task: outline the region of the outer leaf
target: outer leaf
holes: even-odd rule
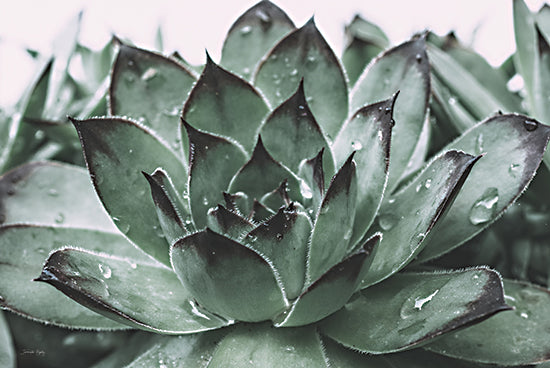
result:
[[[324,355],[322,344],[314,328],[309,327],[290,329],[275,329],[266,324],[258,325],[245,324],[238,325],[236,329],[228,334],[219,344],[208,366],[209,368],[256,367],[274,368],[279,367],[317,367],[321,368],[329,367]]]
[[[5,319],[3,312],[0,312],[0,366],[7,368],[15,368],[16,364],[15,353],[9,327]]]
[[[361,281],[371,264],[379,242],[381,235],[377,234],[366,242],[360,251],[348,257],[333,267],[311,285],[303,292],[289,311],[284,313],[278,318],[281,322],[276,324],[277,327],[300,326],[316,322],[328,316],[343,307],[356,290]]]
[[[247,219],[236,213],[227,209],[223,205],[219,205],[214,209],[209,210],[207,217],[207,226],[216,232],[229,236],[230,238],[237,239],[242,235],[253,229],[255,225]]]
[[[86,170],[79,167],[49,162],[37,162],[18,167],[0,177],[0,225],[7,225],[21,223],[27,223],[78,228],[85,228],[107,232],[116,232],[116,229],[102,207],[95,194]]]
[[[148,51],[123,44],[121,44],[117,58],[113,68],[109,93],[109,111],[111,115],[128,116],[137,120],[144,125],[150,128],[161,138],[169,144],[170,148],[177,152],[181,149],[181,138],[177,133],[181,109],[196,80],[193,74],[182,65],[170,58]]]
[[[155,340],[143,349],[141,349],[142,353],[133,361],[124,367],[131,368],[137,368],[141,367],[146,368],[157,366],[163,367],[187,367],[206,368],[218,343],[226,333],[226,330],[220,331],[205,332],[198,334],[194,334],[186,336],[168,337],[163,337]]]
[[[550,292],[545,289],[522,282],[505,280],[504,285],[506,302],[513,306],[515,310],[502,313],[482,323],[448,335],[425,347],[431,351],[470,361],[495,364],[500,366],[537,364],[548,360],[550,356],[550,349],[547,343],[548,331],[550,324]]]
[[[317,214],[309,246],[306,286],[316,280],[333,266],[341,261],[349,250],[349,243],[351,239],[356,205],[357,187],[356,167],[353,158],[353,152],[338,172],[334,175]]]
[[[247,80],[249,80],[261,58],[285,35],[296,28],[286,13],[269,1],[263,0],[252,7],[240,16],[231,27],[226,37],[222,50],[222,56],[220,64],[229,70]]]
[[[207,313],[199,311],[188,291],[181,285],[175,273],[162,265],[144,262],[130,258],[120,258],[74,249],[62,249],[51,254],[45,264],[41,274],[36,280],[51,284],[68,296],[87,307],[112,319],[136,328],[162,333],[171,334],[192,333],[226,326],[228,322]]]
[[[446,116],[443,119],[436,115],[437,118],[442,122],[447,121],[452,124],[455,129],[459,132],[463,132],[475,125],[477,121],[465,108],[460,101],[457,100],[438,78],[433,74],[431,78],[433,99],[432,104],[435,104],[442,109]]]
[[[484,268],[446,273],[406,273],[397,275],[379,285],[364,290],[341,310],[322,322],[320,331],[346,346],[364,352],[379,354],[404,350],[423,344],[434,338],[467,325],[479,322],[501,311],[510,309],[505,305],[501,279],[497,272]]]
[[[183,118],[195,128],[223,136],[232,138],[238,142],[250,153],[253,147],[258,128],[268,112],[268,108],[262,96],[249,84],[237,76],[228,72],[217,65],[207,56],[206,65],[201,75],[184,106],[183,113]]]
[[[190,204],[191,212],[195,224],[198,229],[203,229],[206,225],[206,217],[208,209],[223,201],[223,193],[227,188],[232,177],[246,161],[246,154],[241,147],[226,139],[209,134],[200,132],[192,127],[188,124],[184,122],[189,140],[189,145],[191,149],[189,182]]]
[[[347,45],[342,56],[342,61],[346,71],[350,84],[353,86],[369,62],[381,52],[389,46],[389,40],[383,31],[376,25],[356,15],[350,24],[346,26]]]
[[[534,103],[534,98],[535,62],[537,50],[537,37],[535,27],[535,20],[533,15],[523,0],[513,0],[513,10],[514,32],[517,50],[516,50],[514,62],[516,68],[524,81],[527,94],[527,103],[532,112]]]
[[[301,293],[304,282],[306,267],[306,259],[307,245],[312,226],[306,214],[297,211],[293,204],[285,208],[281,208],[275,215],[251,231],[241,240],[249,246],[270,261],[279,274],[286,294],[289,299],[294,299]]]
[[[423,123],[427,114],[430,91],[430,68],[426,50],[425,40],[423,37],[414,39],[392,49],[377,57],[365,70],[355,85],[351,93],[352,98],[351,111],[356,111],[363,106],[384,100],[395,92],[400,91],[400,97],[396,102],[393,115],[397,123],[392,132],[392,155],[390,159],[390,170],[388,182],[390,192],[395,188],[409,161],[414,152],[415,144],[421,134]]]
[[[271,265],[256,252],[230,239],[215,233],[207,229],[184,238],[175,243],[171,251],[172,266],[185,287],[196,299],[198,303],[212,312],[230,319],[255,322],[265,320],[282,311],[286,306],[286,300],[277,280]]]
[[[378,219],[379,226],[384,234],[381,247],[375,256],[373,263],[363,285],[365,287],[385,279],[404,267],[417,256],[425,244],[424,240],[433,227],[453,201],[470,172],[474,164],[479,158],[457,151],[448,151],[434,160],[408,185],[385,203],[381,207]]]
[[[419,257],[419,262],[434,258],[455,248],[477,234],[498,218],[508,206],[516,200],[530,182],[540,163],[550,136],[550,128],[523,115],[499,115],[486,120],[466,132],[454,142],[448,145],[445,149],[456,149],[475,154],[486,153],[473,169],[447,215],[438,225],[437,231],[438,235],[428,239],[424,250]],[[502,136],[507,137],[507,144],[502,144]]]
[[[352,151],[356,152],[354,158],[357,165],[357,201],[352,243],[355,244],[365,233],[372,223],[382,201],[388,177],[388,167],[390,155],[390,144],[392,129],[394,122],[392,117],[394,104],[397,96],[394,98],[364,107],[357,111],[345,124],[335,140],[333,148],[339,166]]]
[[[272,157],[266,150],[263,143],[260,136],[250,159],[235,175],[231,181],[229,187],[229,192],[233,193],[240,192],[246,193],[250,199],[261,199],[266,194],[272,191],[273,188],[285,180],[287,180],[290,198],[299,202],[303,201],[302,200],[301,188],[299,180],[289,169],[283,166]]]
[[[160,166],[171,175],[175,183],[185,183],[185,168],[175,153],[161,142],[150,132],[143,127],[132,121],[121,118],[97,118],[82,121],[72,120],[79,134],[87,164],[94,186],[105,208],[121,231],[132,241],[147,253],[164,263],[169,265],[168,244],[165,238],[153,235],[161,228],[149,190],[148,185],[140,171],[152,172]]]
[[[129,244],[127,240],[118,234],[84,229],[45,227],[26,225],[12,225],[0,227],[0,276],[3,281],[0,285],[0,303],[2,307],[32,319],[60,326],[85,329],[120,329],[125,327],[85,308],[59,293],[51,287],[31,281],[31,277],[40,273],[43,264],[49,253],[63,246],[72,245],[96,251],[105,251],[118,256],[145,261],[149,258]]]
[[[299,82],[303,77],[305,95],[312,112],[323,131],[329,137],[335,137],[348,113],[348,101],[346,80],[338,60],[323,37],[318,30],[312,17],[304,26],[288,35],[272,49],[259,66],[254,79],[254,83],[263,93],[272,106],[278,106],[296,91]]]
[[[326,152],[324,163],[324,172],[330,177],[334,172],[334,161],[330,147],[308,105],[304,92],[303,79],[296,92],[273,111],[268,117],[262,126],[260,132],[264,144],[267,150],[273,155],[274,159],[280,162],[294,172],[298,172],[298,169],[303,159],[312,157],[322,149]]]
[[[548,97],[550,89],[550,46],[549,44],[550,34],[547,35],[547,40],[537,25],[537,57],[535,60],[535,70],[533,92],[533,111],[535,117],[546,123],[550,123],[550,106]],[[545,153],[545,163],[550,169],[550,150]],[[550,31],[550,25],[548,27]]]

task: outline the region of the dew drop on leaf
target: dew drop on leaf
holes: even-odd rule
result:
[[[65,217],[63,213],[58,213],[54,220],[57,224],[60,224],[64,222],[65,221]]]
[[[48,190],[48,196],[55,197],[57,197],[59,194],[57,190],[53,188],[52,188]]]
[[[112,271],[110,267],[105,265],[99,264],[98,266],[101,273],[105,279],[107,279],[111,278],[112,274]]]
[[[396,225],[397,221],[398,220],[396,216],[390,213],[379,214],[378,221],[381,228],[381,229],[386,231],[390,230]]]
[[[313,197],[313,193],[311,189],[307,183],[303,180],[300,180],[300,192],[303,198],[306,199],[310,199]]]
[[[520,164],[511,164],[508,170],[509,174],[515,177],[518,175],[520,168]]]
[[[531,120],[525,120],[524,122],[524,126],[527,131],[533,131],[537,129],[538,125],[539,124],[535,121]]]
[[[252,30],[252,27],[247,25],[241,28],[240,31],[241,36],[246,36],[250,34]]]
[[[362,142],[357,141],[353,141],[351,144],[353,149],[357,151],[361,150],[363,147],[364,146],[360,143]]]
[[[469,217],[470,222],[474,225],[482,224],[487,222],[491,220],[496,213],[499,196],[498,189],[493,187],[486,190],[481,197],[476,200],[470,210]]]
[[[115,224],[123,234],[127,234],[129,232],[130,228],[130,224],[127,223],[123,221],[119,218],[117,217],[113,217],[113,220]]]
[[[475,151],[477,155],[482,154],[483,152],[484,146],[483,148],[484,143],[483,139],[483,134],[479,134],[476,139],[475,146]]]
[[[147,68],[145,71],[141,76],[141,80],[146,81],[148,81],[152,79],[157,76],[158,73],[157,69],[156,69],[152,67]]]

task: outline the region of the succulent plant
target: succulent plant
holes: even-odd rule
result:
[[[88,171],[73,165],[45,162],[32,163],[13,169],[0,178],[0,278],[0,302],[3,308],[33,319],[65,327],[102,331],[134,328],[156,333],[142,335],[96,366],[188,366],[209,367],[279,366],[344,367],[527,365],[550,359],[545,342],[549,325],[550,291],[501,277],[497,271],[483,266],[432,272],[420,266],[458,247],[493,223],[527,188],[541,162],[550,136],[550,127],[522,114],[496,114],[472,126],[430,157],[430,100],[433,74],[426,33],[375,56],[350,88],[344,69],[316,27],[313,18],[298,30],[282,10],[263,0],[243,14],[228,31],[219,66],[208,55],[200,73],[184,64],[177,55],[167,56],[120,43],[110,77],[108,116],[87,119],[71,118],[81,142]],[[357,69],[362,53],[365,43],[351,42],[345,66]],[[28,274],[37,274],[36,283],[28,280]],[[364,23],[356,19],[356,32]]]

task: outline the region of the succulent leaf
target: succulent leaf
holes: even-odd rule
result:
[[[430,90],[430,67],[426,50],[426,43],[424,37],[420,37],[411,40],[389,50],[376,58],[364,71],[355,85],[351,92],[351,111],[355,111],[364,106],[384,100],[400,90],[400,98],[395,102],[393,116],[397,123],[392,132],[392,153],[390,159],[388,186],[389,191],[395,189],[414,151],[415,144],[421,134],[423,125],[427,115]]]
[[[550,34],[545,38],[537,24],[537,57],[535,60],[535,76],[533,90],[534,105],[533,112],[535,117],[546,123],[550,123],[550,108],[548,102],[548,94],[550,90],[550,46],[549,44]],[[546,154],[544,159],[549,160],[550,159],[550,155]]]
[[[363,287],[376,283],[392,275],[404,267],[415,258],[425,245],[424,241],[436,223],[442,216],[453,201],[473,167],[479,158],[460,151],[447,151],[434,160],[411,182],[407,186],[384,202],[379,212],[378,219],[378,225],[384,235],[381,244],[368,273],[363,283]]]
[[[161,226],[157,216],[154,203],[151,197],[147,182],[140,172],[152,172],[160,166],[170,174],[175,183],[185,183],[186,170],[178,156],[147,129],[132,121],[121,118],[94,118],[82,121],[72,119],[80,137],[89,171],[95,188],[105,208],[114,221],[116,226],[133,242],[147,253],[164,263],[169,265],[169,251],[168,244],[164,236],[157,236]],[[147,147],[147,150],[136,149],[136,147]]]
[[[527,104],[532,112],[534,106],[535,62],[537,51],[537,36],[535,26],[535,18],[523,0],[513,0],[513,19],[516,48],[514,63],[518,72],[522,76],[527,94],[526,98]]]
[[[479,123],[445,148],[461,150],[475,154],[484,154],[472,170],[465,183],[447,214],[437,226],[438,236],[427,239],[425,247],[417,260],[420,262],[432,259],[453,249],[480,232],[499,217],[504,210],[517,199],[532,179],[541,161],[550,136],[550,127],[522,115],[498,115]],[[501,138],[507,136],[507,144],[503,144]]]
[[[333,178],[329,186],[317,213],[309,246],[306,280],[306,285],[309,285],[342,260],[348,251],[352,235],[357,195],[357,185],[356,166],[353,161],[354,153],[352,153]]]
[[[208,366],[210,368],[238,368],[243,367],[243,362],[251,367],[275,368],[280,367],[316,367],[325,368],[329,367],[324,354],[322,344],[318,335],[314,328],[309,327],[286,329],[274,329],[267,325],[254,325],[245,324],[239,325],[220,342]]]
[[[275,274],[271,264],[255,251],[233,240],[218,234],[207,228],[207,229],[181,239],[172,246],[171,253],[172,265],[179,278],[185,287],[195,298],[200,305],[212,312],[231,320],[235,320],[255,322],[265,320],[282,311],[286,306],[287,302],[278,280],[279,276]]]
[[[317,28],[312,17],[303,27],[292,32],[279,42],[264,58],[257,70],[254,79],[254,85],[260,89],[272,106],[278,106],[295,92],[302,78],[306,100],[316,120],[329,140],[335,137],[348,112],[348,103],[346,79],[338,60],[329,46]]]
[[[246,161],[246,154],[240,146],[226,139],[211,134],[200,132],[184,122],[185,127],[189,140],[189,144],[191,153],[190,161],[189,178],[190,208],[195,225],[199,229],[206,227],[206,217],[208,209],[223,201],[223,193],[228,187],[230,181],[235,173]]]
[[[181,111],[183,104],[196,81],[194,75],[181,64],[169,58],[153,52],[126,45],[121,43],[116,61],[113,68],[109,93],[109,111],[111,115],[131,117],[152,130],[161,138],[168,143],[170,148],[181,155],[182,146],[181,137],[174,133],[178,128]]]
[[[41,274],[36,280],[50,284],[85,306],[112,319],[135,328],[167,334],[182,334],[207,330],[226,326],[228,322],[206,312],[198,311],[188,291],[182,287],[175,273],[158,262],[146,262],[130,258],[121,258],[82,250],[66,248],[52,253],[46,262]]]
[[[290,199],[302,202],[302,196],[300,182],[296,175],[287,168],[273,158],[267,151],[260,135],[250,159],[235,175],[232,179],[229,185],[229,192],[233,193],[242,192],[247,194],[250,199],[260,199],[266,194],[271,192],[276,184],[286,180],[288,185]]]
[[[4,316],[4,312],[0,312],[0,365],[6,368],[16,368],[16,355],[12,339],[10,332],[9,327]]]
[[[321,323],[321,332],[345,346],[364,352],[379,354],[406,350],[423,344],[440,335],[488,318],[496,313],[510,309],[505,303],[501,279],[497,272],[484,268],[478,268],[446,273],[405,273],[399,274],[380,284],[363,290],[342,309]]]
[[[504,280],[505,300],[515,309],[500,314],[474,326],[449,334],[426,346],[428,350],[445,355],[475,362],[498,364],[504,366],[537,364],[547,360],[550,352],[547,344],[541,342],[546,341],[550,324],[550,291],[524,282]]]
[[[274,159],[280,162],[294,172],[298,172],[299,167],[304,157],[312,157],[322,149],[326,151],[323,168],[328,180],[334,172],[334,162],[330,148],[326,139],[310,109],[304,93],[304,83],[302,79],[295,93],[274,110],[267,118],[261,127],[260,132],[265,148],[270,152]]]
[[[434,75],[431,76],[432,90],[432,107],[435,103],[440,109],[442,109],[445,115],[442,117],[435,113],[436,117],[441,121],[448,121],[455,128],[457,132],[463,132],[474,126],[478,122],[466,109],[462,104],[462,102],[456,99],[448,88]]]
[[[255,226],[252,222],[238,214],[225,208],[225,207],[219,204],[216,208],[208,211],[206,222],[207,222],[207,226],[215,232],[231,237],[229,238],[237,239],[242,235],[253,229]]]
[[[311,205],[309,210],[310,214],[315,214],[318,210],[325,194],[325,176],[323,168],[323,160],[324,148],[314,157],[301,162],[298,171],[298,175],[304,182],[300,182],[302,194],[305,200],[311,197]]]
[[[258,128],[268,112],[268,108],[263,98],[256,89],[239,77],[225,70],[213,62],[211,58],[207,55],[206,65],[199,79],[193,88],[183,108],[183,119],[197,129],[214,134],[234,139],[244,147],[248,153],[252,150]]]
[[[363,237],[370,226],[381,204],[387,182],[390,156],[390,144],[392,128],[394,124],[392,114],[397,95],[393,98],[361,108],[344,125],[334,142],[333,148],[337,163],[339,166],[352,151],[356,152],[354,158],[357,165],[357,200],[352,242],[354,244]]]
[[[262,255],[271,262],[273,266],[278,272],[287,297],[290,299],[294,299],[301,293],[304,282],[306,267],[307,242],[311,232],[312,226],[307,215],[298,211],[292,203],[288,207],[279,209],[277,213],[244,236],[241,241]]]
[[[371,264],[378,246],[381,235],[377,234],[367,241],[359,251],[349,256],[334,266],[307,288],[299,297],[289,311],[284,313],[275,320],[275,327],[281,327],[300,326],[316,322],[328,316],[343,307],[356,290]]]
[[[252,75],[261,59],[270,49],[288,33],[295,29],[294,23],[290,19],[287,14],[270,1],[263,0],[259,2],[244,13],[234,22],[229,31],[224,42],[222,50],[222,55],[220,64],[228,70],[240,76],[246,80],[250,80]]]

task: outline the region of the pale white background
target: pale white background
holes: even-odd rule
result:
[[[145,47],[152,47],[156,30],[161,23],[165,34],[165,47],[167,51],[177,50],[192,63],[204,62],[204,50],[208,49],[214,59],[218,60],[224,36],[234,20],[244,11],[255,4],[256,0],[181,0],[177,1],[161,0],[146,1],[132,0],[0,0],[0,106],[13,102],[29,76],[29,63],[19,51],[24,46],[48,52],[52,39],[69,19],[84,9],[83,29],[80,37],[86,45],[100,47],[114,34],[132,39],[136,44]],[[409,38],[414,32],[430,29],[442,35],[453,29],[462,40],[482,53],[494,65],[500,64],[514,49],[512,22],[512,0],[462,0],[458,1],[424,0],[409,1],[349,0],[328,1],[314,0],[273,0],[288,13],[298,27],[314,15],[319,28],[339,56],[343,47],[343,27],[357,13],[381,26],[395,45]],[[534,11],[542,5],[544,0],[526,0],[527,5]]]

